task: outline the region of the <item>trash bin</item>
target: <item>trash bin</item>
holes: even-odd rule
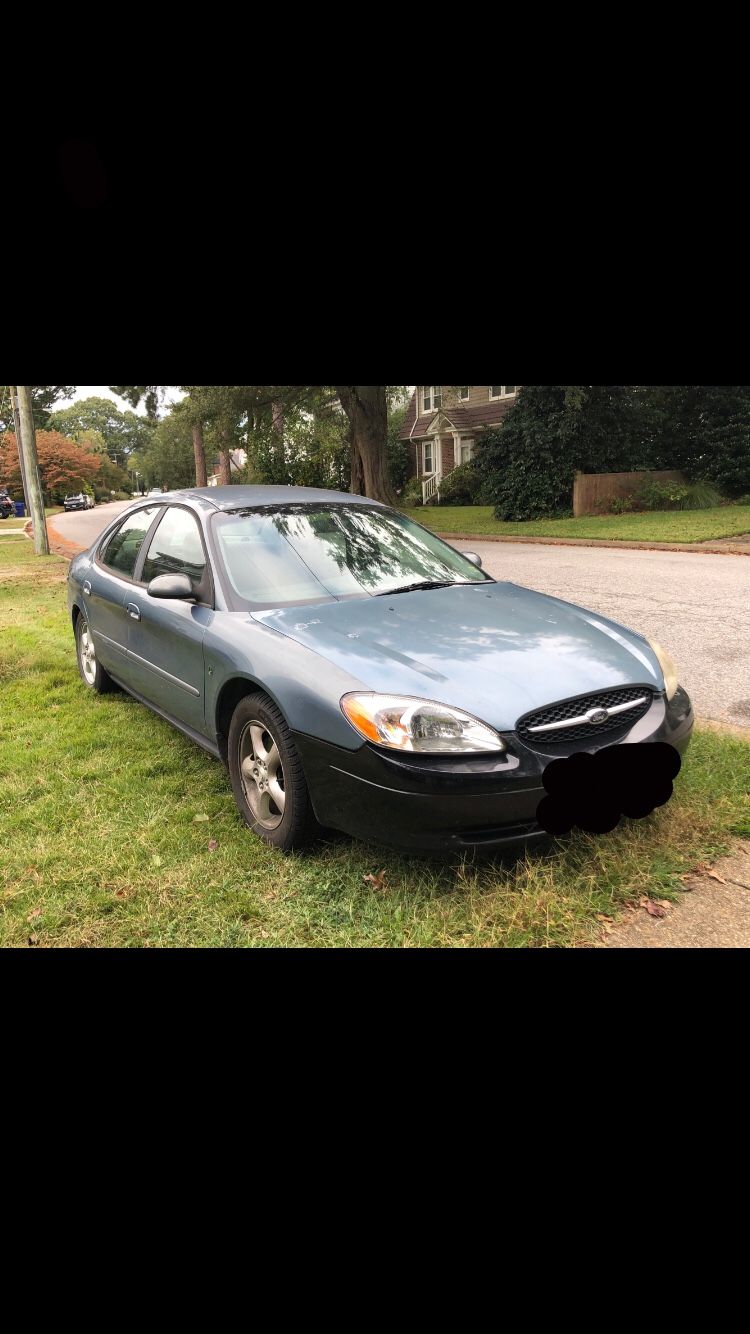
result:
[[[25,503],[17,501],[14,504],[15,513],[16,517],[22,518],[26,515]]]

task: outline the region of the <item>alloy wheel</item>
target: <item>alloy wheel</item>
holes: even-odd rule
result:
[[[278,745],[270,732],[259,720],[253,720],[246,725],[240,737],[239,749],[240,771],[244,796],[256,823],[269,832],[277,829],[283,819],[286,801],[284,772]]]

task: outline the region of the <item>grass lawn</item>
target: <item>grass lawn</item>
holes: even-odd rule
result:
[[[438,533],[462,533],[475,535],[562,537],[632,541],[659,541],[679,543],[701,542],[750,532],[750,505],[720,507],[699,511],[673,511],[641,513],[618,516],[587,517],[576,519],[542,520],[519,523],[505,523],[494,519],[492,507],[424,507],[404,511],[412,518]]]
[[[555,946],[596,941],[601,929],[596,914],[612,916],[645,893],[672,898],[677,878],[698,860],[722,850],[732,834],[750,836],[750,743],[706,731],[696,737],[670,804],[645,821],[626,822],[612,834],[597,838],[579,834],[547,855],[537,852],[515,863],[408,859],[339,835],[289,859],[261,844],[240,824],[224,768],[126,695],[98,697],[86,691],[78,675],[66,605],[66,563],[58,557],[36,558],[30,545],[0,544],[0,915],[0,943],[12,946],[461,946]],[[385,871],[382,889],[362,878]]]
[[[0,538],[6,531],[22,530],[28,521],[30,516],[28,515],[24,518],[9,518],[5,520],[0,520]],[[45,514],[47,518],[64,512],[64,506],[53,506],[45,509]]]

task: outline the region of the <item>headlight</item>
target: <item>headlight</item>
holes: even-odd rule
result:
[[[502,752],[507,747],[495,731],[467,713],[430,700],[370,693],[352,693],[343,696],[340,702],[345,716],[359,734],[378,745],[402,751],[428,753],[471,753]]]
[[[671,700],[675,693],[679,684],[677,667],[671,655],[656,641],[648,640],[649,644],[656,656],[663,671],[666,689],[667,699]]]

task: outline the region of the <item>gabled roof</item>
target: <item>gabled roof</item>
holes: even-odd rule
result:
[[[416,421],[417,405],[417,391],[414,392],[403,426],[399,434],[400,440],[420,439],[433,433],[439,429],[465,431],[473,431],[489,425],[495,425],[501,422],[515,403],[516,399],[507,399],[470,406],[466,404],[445,407],[423,415]]]

